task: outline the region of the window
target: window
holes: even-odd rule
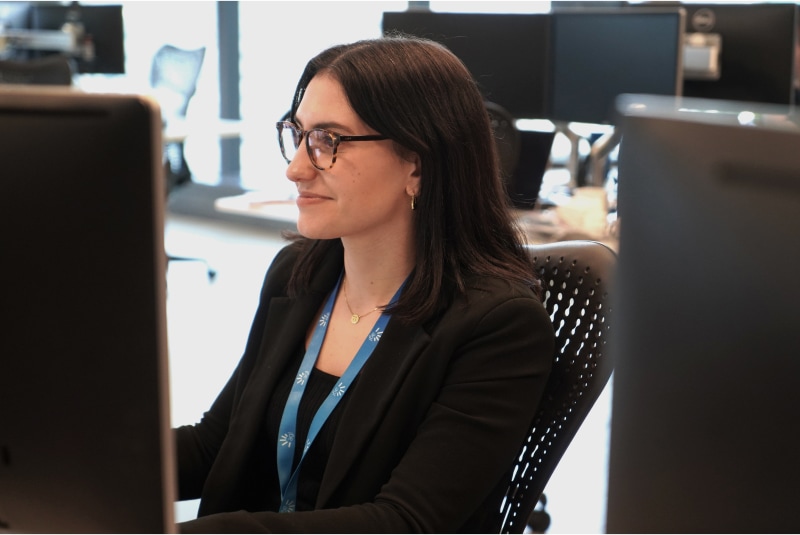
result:
[[[279,152],[274,124],[289,108],[296,84],[307,61],[327,47],[336,44],[381,36],[382,11],[407,9],[407,1],[362,2],[290,1],[244,1],[239,4],[241,69],[241,112],[245,125],[241,149],[242,187],[266,191],[277,199],[288,199],[295,191],[294,185],[285,178],[286,164]]]

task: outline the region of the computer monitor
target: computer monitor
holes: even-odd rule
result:
[[[797,507],[800,502],[800,416],[800,329],[800,287],[798,271],[800,264],[800,130],[797,116],[788,115],[788,106],[771,107],[684,98],[678,100],[629,95],[620,101],[622,139],[619,158],[619,254],[614,302],[615,329],[610,342],[615,361],[611,422],[606,529],[611,533],[796,533],[800,527]]]
[[[87,5],[75,3],[62,5],[45,2],[33,2],[31,6],[31,30],[61,30],[70,13],[77,13],[86,35],[91,37],[91,46],[86,50],[89,55],[80,54],[75,57],[78,73],[125,74],[124,29],[121,5]]]
[[[687,74],[684,83],[684,96],[703,98],[786,104],[792,103],[794,98],[793,71],[797,5],[793,3],[762,3],[717,4],[685,4],[687,40],[695,36],[701,38],[715,38],[719,43],[712,60],[717,66],[717,75],[709,76]]]
[[[549,19],[547,14],[452,13],[423,10],[410,10],[402,12],[384,12],[382,22],[383,35],[395,32],[401,32],[431,39],[443,44],[462,60],[477,82],[483,93],[485,99],[503,107],[515,118],[542,118],[545,114],[547,63],[547,42]]]
[[[3,287],[0,309],[3,325],[0,340],[0,532],[159,533],[172,531],[175,481],[168,394],[165,287],[166,260],[163,243],[164,195],[160,113],[151,100],[131,95],[94,95],[67,89],[0,85],[0,277]]]
[[[661,9],[619,8],[596,8],[555,10],[551,15],[551,61],[547,118],[559,122],[576,122],[600,124],[610,124],[614,116],[614,98],[623,93],[642,93],[662,95],[680,95],[682,86],[682,69],[683,11],[678,7]]]

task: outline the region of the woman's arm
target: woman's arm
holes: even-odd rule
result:
[[[200,423],[178,427],[173,431],[175,440],[178,471],[178,494],[179,500],[195,499],[200,497],[205,481],[228,431],[229,421],[240,393],[258,356],[258,350],[264,336],[263,328],[271,296],[283,294],[285,287],[285,276],[275,276],[276,273],[284,274],[289,272],[296,257],[295,247],[287,246],[278,252],[267,271],[261,291],[259,303],[253,320],[244,353],[232,375],[208,411],[204,413]]]

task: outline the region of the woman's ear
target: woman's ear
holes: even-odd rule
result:
[[[417,178],[421,178],[422,170],[421,160],[420,156],[416,153],[412,153],[412,161],[414,164],[414,174]]]
[[[409,163],[411,163],[406,189],[407,194],[413,197],[418,195],[420,190],[421,177],[422,173],[421,159],[418,154],[412,153],[406,158]]]

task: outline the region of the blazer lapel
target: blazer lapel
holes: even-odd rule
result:
[[[398,322],[390,321],[378,345],[362,370],[358,383],[349,394],[353,396],[349,401],[340,421],[318,497],[317,503],[326,503],[335,492],[338,485],[344,480],[354,463],[359,461],[360,451],[373,435],[383,418],[398,389],[403,383],[409,369],[430,341],[429,335],[419,326],[408,326]]]
[[[341,271],[341,257],[334,255],[323,263],[318,276],[314,280],[307,292],[298,297],[275,296],[270,299],[268,311],[262,331],[264,335],[258,350],[259,355],[239,402],[238,416],[231,421],[231,428],[237,427],[241,437],[246,437],[244,443],[253,444],[258,426],[253,426],[254,418],[261,419],[282,371],[296,353],[299,344],[303,343],[308,329],[324,299],[333,287]]]
[[[272,298],[269,305],[269,311],[263,328],[265,333],[279,333],[279,335],[265,335],[258,350],[259,356],[240,400],[240,408],[252,407],[257,408],[262,412],[266,406],[281,372],[295,353],[304,336],[313,315],[319,306],[319,299],[314,296],[305,296],[297,299],[282,297]],[[243,428],[252,427],[252,421],[246,410],[236,412],[242,414]]]

